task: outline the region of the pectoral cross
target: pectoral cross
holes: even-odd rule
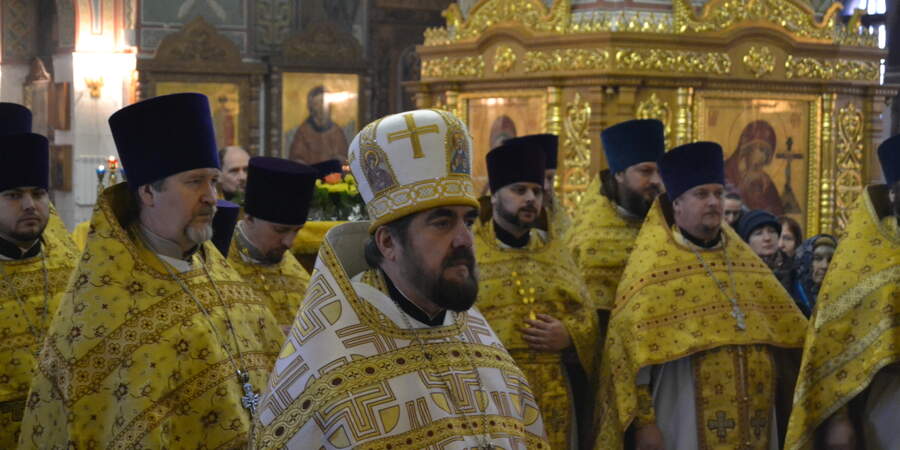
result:
[[[736,428],[735,420],[727,417],[725,411],[716,411],[716,418],[708,421],[708,429],[715,432],[721,443],[725,443],[728,430]]]
[[[788,137],[786,141],[787,151],[776,154],[776,158],[786,160],[785,175],[785,184],[782,196],[782,203],[784,206],[785,213],[800,213],[801,211],[797,200],[792,188],[792,176],[791,167],[793,160],[803,159],[803,155],[793,153],[792,150],[793,141],[792,137]]]
[[[242,407],[250,412],[251,417],[255,416],[256,409],[259,403],[259,394],[255,392],[254,387],[249,381],[249,377],[248,373],[242,370],[238,370],[237,373],[239,380],[242,384],[244,394],[241,398]]]
[[[430,133],[439,134],[439,128],[435,123],[427,126],[417,127],[412,113],[408,113],[403,116],[406,123],[407,129],[403,131],[399,131],[388,134],[388,142],[391,143],[398,140],[405,139],[410,139],[413,150],[413,159],[419,159],[425,157],[419,138],[421,135]]]

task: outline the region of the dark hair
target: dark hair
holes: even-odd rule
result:
[[[143,208],[142,201],[139,194],[139,189],[144,186],[140,186],[138,189],[132,192],[132,196],[134,201],[133,211],[130,207],[126,215],[130,217],[129,220],[132,218],[137,216]],[[168,177],[151,182],[147,184],[155,192],[162,192],[165,188],[164,184]]]
[[[801,227],[799,223],[795,220],[787,216],[782,216],[778,218],[778,223],[782,226],[787,225],[788,229],[794,236],[798,247],[804,240]]]
[[[383,227],[402,245],[406,245],[409,240],[409,226],[415,214],[411,214],[383,225],[379,228]],[[365,260],[370,267],[376,268],[380,267],[384,257],[377,245],[373,233],[367,240],[364,249],[364,256]]]
[[[308,91],[307,98],[307,109],[311,108],[312,100],[315,96],[324,95],[325,91],[324,86],[320,85],[314,87]]]

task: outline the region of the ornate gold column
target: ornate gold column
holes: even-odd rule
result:
[[[865,149],[864,138],[865,119],[862,111],[856,104],[856,99],[852,99],[848,105],[840,109],[837,114],[837,135],[835,161],[835,212],[833,228],[836,235],[841,236],[848,222],[850,209],[854,206],[860,194],[862,187],[862,163]]]
[[[577,91],[572,101],[567,104],[565,118],[563,122],[564,133],[561,137],[561,147],[565,164],[565,169],[562,181],[563,186],[562,201],[565,208],[571,208],[578,204],[590,181],[591,142],[590,133],[591,107],[589,102],[581,98]]]
[[[837,94],[833,93],[827,93],[822,96],[822,133],[821,140],[822,144],[821,165],[821,189],[819,206],[818,210],[811,209],[809,213],[817,215],[808,220],[807,228],[811,228],[808,224],[818,224],[819,228],[815,230],[811,229],[806,230],[807,235],[822,233],[834,233],[834,181],[834,163],[835,159],[834,130],[834,113]]]
[[[679,87],[677,90],[677,107],[676,130],[674,146],[682,145],[691,142],[694,136],[693,111],[693,101],[694,89],[691,87]]]

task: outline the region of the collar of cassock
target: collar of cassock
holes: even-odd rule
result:
[[[147,228],[141,223],[138,228],[147,246],[155,253],[172,258],[190,262],[193,255],[200,249],[200,245],[197,245],[185,252],[182,252],[181,247],[174,242],[156,234]]]
[[[0,255],[12,260],[19,260],[33,257],[39,254],[41,250],[41,239],[37,239],[33,245],[28,249],[24,250],[6,239],[0,238]]]
[[[494,230],[496,238],[508,246],[514,248],[524,248],[529,242],[531,233],[527,232],[520,237],[517,237],[507,231],[503,228],[494,220]]]
[[[240,221],[236,227],[237,233],[235,236],[241,257],[247,262],[262,265],[271,265],[275,263],[267,261],[262,252],[252,243],[250,239],[245,233],[243,229],[243,221]]]
[[[710,249],[717,246],[721,242],[722,236],[721,230],[714,239],[710,240],[703,240],[695,237],[679,227],[678,226],[678,230],[685,240],[701,248]]]
[[[401,308],[401,310],[416,320],[431,327],[442,326],[446,315],[446,309],[439,312],[434,318],[430,318],[428,314],[403,295],[386,274],[382,273],[386,285],[388,289],[390,298]]]

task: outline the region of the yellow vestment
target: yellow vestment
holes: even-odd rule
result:
[[[569,438],[574,435],[573,394],[569,387],[561,352],[547,353],[532,350],[523,339],[521,329],[532,314],[547,314],[563,322],[571,338],[580,361],[589,379],[594,379],[595,357],[599,349],[597,320],[585,286],[568,250],[559,239],[550,238],[545,243],[535,228],[531,230],[530,240],[526,247],[520,249],[501,246],[495,236],[493,219],[477,222],[474,233],[479,275],[479,289],[477,306],[528,379],[544,417],[545,428],[552,448],[566,449],[575,447]]]
[[[383,273],[366,265],[362,251],[368,235],[369,222],[354,222],[335,227],[325,236],[305,298],[269,380],[269,388],[261,403],[253,448],[309,448],[404,449],[435,448],[458,450],[476,448],[486,439],[503,449],[547,449],[541,414],[525,377],[476,308],[460,313],[447,312],[443,325],[430,327],[407,316],[390,297]]]
[[[229,347],[236,363],[249,372],[250,381],[258,392],[263,388],[284,336],[267,307],[208,241],[192,257],[192,269],[179,274],[148,249],[138,234],[132,195],[125,182],[106,189],[95,208],[85,249],[51,324],[29,394],[19,442],[20,448],[54,449],[77,448],[238,448],[246,445],[251,422],[249,414],[242,406],[243,390],[225,346]],[[232,326],[240,346],[236,350],[227,322]],[[198,303],[209,313],[209,318],[201,312]]]
[[[845,237],[840,242],[821,287],[806,338],[802,363],[789,424],[785,449],[812,448],[817,428],[834,413],[867,388],[879,369],[900,361],[900,253],[900,236],[895,217],[878,218],[889,214],[886,185],[868,187],[851,214]]]
[[[566,241],[576,262],[580,269],[593,300],[595,309],[609,311],[613,309],[616,290],[640,229],[642,220],[628,220],[621,215],[614,202],[601,193],[599,175],[589,186],[577,209],[572,228],[566,235]]]
[[[71,272],[77,263],[78,253],[64,225],[54,210],[51,211],[47,226],[42,234],[41,253],[35,256],[18,260],[0,260],[0,335],[0,448],[9,449],[16,448],[21,418],[25,407],[25,401],[35,368],[35,355],[40,351],[42,343],[38,341],[38,336],[44,336],[63,294]],[[33,325],[39,329],[32,331],[28,328]],[[46,266],[46,281],[44,270]]]
[[[729,227],[722,227],[723,243],[717,248],[696,250],[723,288],[718,288],[697,256],[679,234],[671,228],[671,210],[666,196],[659,196],[641,229],[619,286],[601,363],[597,449],[622,448],[624,433],[639,414],[643,419],[651,408],[640,395],[647,386],[638,387],[638,371],[689,357],[695,394],[695,411],[679,411],[678,414],[696,415],[697,430],[680,430],[681,434],[696,432],[696,448],[770,448],[771,426],[777,391],[784,384],[792,381],[777,378],[778,363],[774,354],[776,348],[801,348],[806,320],[770,270]],[[731,277],[746,327],[741,331],[726,292],[731,296]],[[726,252],[732,276],[725,263]]]
[[[280,325],[289,327],[297,313],[309,282],[309,275],[290,251],[286,251],[280,263],[267,265],[253,262],[247,260],[246,250],[241,247],[236,236],[232,241],[227,261],[264,300]]]

